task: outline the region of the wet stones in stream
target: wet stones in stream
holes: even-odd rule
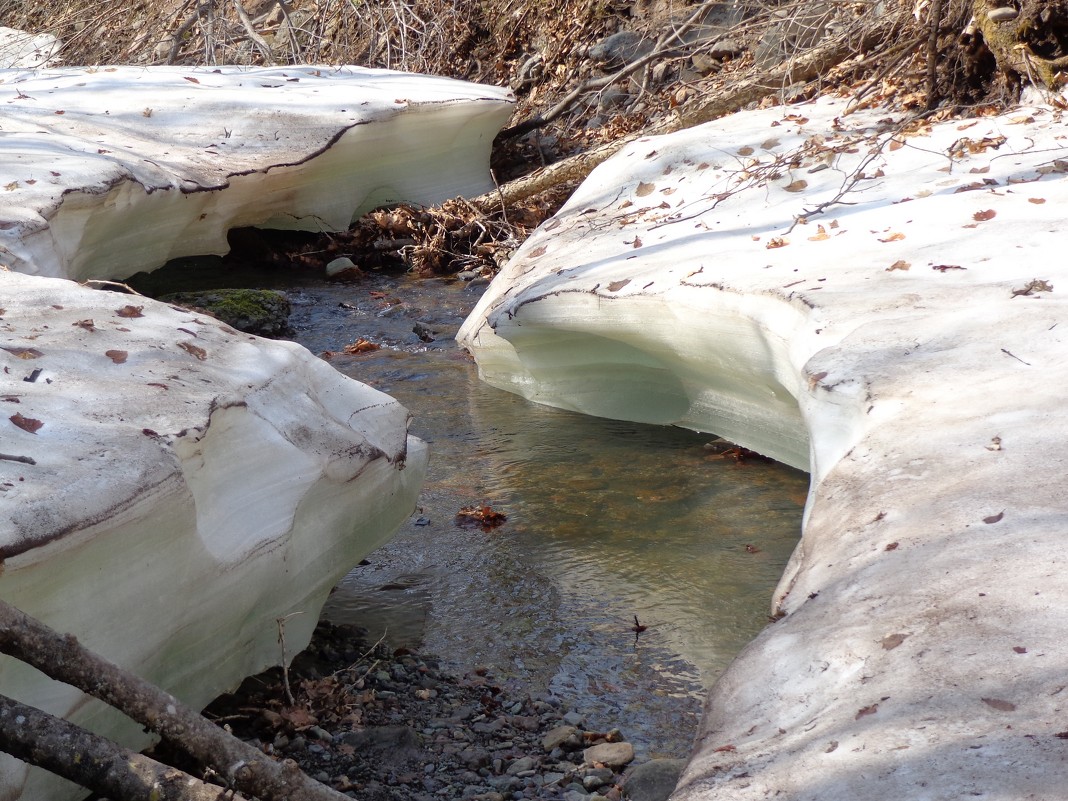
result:
[[[458,799],[474,801],[521,801],[525,799],[561,799],[565,801],[663,801],[673,788],[683,761],[657,760],[635,767],[634,750],[617,729],[604,732],[586,730],[582,713],[564,709],[552,696],[529,696],[504,687],[482,668],[462,677],[452,676],[432,657],[365,642],[363,629],[322,623],[309,648],[295,659],[287,675],[294,703],[288,701],[280,668],[247,680],[235,694],[218,699],[204,713],[270,756],[295,760],[307,774],[349,796],[364,801],[436,801]]]

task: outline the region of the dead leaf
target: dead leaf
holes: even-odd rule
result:
[[[895,151],[903,147],[904,147],[904,142],[896,138],[891,140],[888,150]]]
[[[992,219],[996,216],[996,210],[989,209],[979,211],[973,214],[973,219],[980,222]]]
[[[127,305],[122,307],[116,311],[117,316],[124,318],[136,318],[143,317],[143,310],[144,306],[139,306]]]
[[[829,239],[830,237],[825,228],[821,223],[817,227],[817,233],[809,238],[808,237],[809,241],[823,241]]]
[[[983,518],[983,522],[986,524],[994,524],[999,522],[1003,519],[1004,511],[1002,511],[994,515],[988,516]]]
[[[1027,648],[1022,646],[1014,646],[1012,650],[1018,654],[1027,654]]]
[[[529,254],[530,257],[535,258],[539,257],[545,254],[546,250],[547,250],[546,246],[540,246],[533,249]]]
[[[749,146],[743,146],[737,150],[737,153],[742,156],[748,156],[754,154],[754,149]]]
[[[900,646],[909,635],[902,633],[896,633],[886,636],[881,642],[882,647],[886,650],[892,650],[897,647]]]
[[[14,425],[23,430],[34,434],[44,425],[43,422],[37,419],[25,417],[20,413],[16,413],[8,418]]]
[[[713,749],[713,752],[724,752],[729,753],[736,752],[737,748],[734,744],[728,744]]]
[[[0,347],[0,349],[4,350],[23,360],[35,359],[40,357],[44,354],[35,348],[29,347]]]
[[[884,547],[884,551],[893,551],[899,548],[899,542],[891,542]]]
[[[874,704],[861,708],[856,714],[854,718],[858,720],[862,717],[876,713],[878,709],[878,704]]]
[[[128,352],[123,350],[107,350],[104,354],[117,364],[121,364],[127,361]]]
[[[458,512],[455,518],[456,525],[462,528],[473,528],[480,527],[484,532],[502,525],[507,519],[505,515],[494,510],[489,505],[463,506]]]
[[[896,271],[894,270],[908,271],[912,265],[910,263],[904,260],[896,260],[891,266],[886,269],[886,271]]]
[[[944,265],[932,265],[932,269],[943,273],[952,270],[964,270],[968,269],[958,265]]]
[[[780,248],[785,246],[789,244],[785,238],[779,237],[773,237],[766,245],[766,249],[771,249]]]
[[[905,235],[900,232],[895,232],[884,238],[879,238],[878,241],[885,243],[893,242],[898,241],[905,239]]]
[[[16,190],[19,186],[19,182],[16,180],[4,185],[4,189],[7,191],[12,191]]]
[[[607,287],[608,291],[614,292],[618,291],[630,283],[630,279],[621,279],[623,280],[616,281],[609,283]]]
[[[93,332],[97,330],[92,319],[84,319],[72,323],[72,326],[76,327],[80,327],[88,331]]]
[[[198,84],[200,83],[198,79],[194,77],[184,76],[183,76],[185,80],[186,80],[193,83]]]
[[[635,190],[635,195],[639,197],[649,196],[655,189],[655,184],[643,182],[639,182]]]
[[[1034,198],[1028,198],[1028,202],[1034,204],[1038,205],[1046,203],[1046,199],[1044,198],[1032,197]]]
[[[1000,436],[994,436],[989,444],[985,446],[987,450],[992,451],[998,451],[1002,450],[1002,441]]]
[[[353,343],[347,345],[343,348],[343,352],[347,354],[353,355],[376,351],[381,346],[362,337]]]
[[[180,342],[176,345],[191,355],[201,361],[205,361],[207,357],[207,352],[203,349],[189,342]]]
[[[639,237],[635,236],[632,245],[633,248],[638,248],[642,247],[642,241]]]
[[[1012,296],[1029,296],[1036,292],[1051,292],[1053,288],[1052,284],[1047,281],[1039,279],[1032,279],[1025,287],[1012,290]]]
[[[1016,707],[1013,703],[1000,699],[984,697],[980,699],[989,706],[999,711],[1008,712],[1015,711]]]

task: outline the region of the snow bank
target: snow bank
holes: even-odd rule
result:
[[[0,143],[0,263],[21,272],[76,279],[125,277],[183,255],[227,252],[226,232],[232,227],[257,225],[306,230],[340,230],[368,208],[398,200],[429,205],[459,194],[476,194],[492,187],[487,167],[492,139],[511,114],[512,98],[507,90],[444,79],[353,67],[218,68],[166,67],[55,68],[36,72],[0,71],[0,100],[4,122]]]
[[[638,141],[593,173],[559,214],[524,245],[459,332],[488,382],[544,403],[589,413],[712,431],[812,473],[803,537],[776,594],[774,611],[784,615],[745,649],[710,693],[695,753],[674,797],[682,801],[780,798],[804,801],[1058,797],[1062,792],[1066,739],[1062,677],[1068,672],[1068,641],[1061,611],[1068,602],[1063,492],[1056,477],[1068,454],[1059,411],[1068,377],[1068,309],[1061,219],[1068,192],[1064,128],[1057,110],[1042,106],[965,121],[911,124],[882,110],[848,113],[845,99],[746,113],[667,137]]]
[[[401,198],[421,204],[488,188],[489,143],[512,109],[508,92],[447,80],[357,69],[296,67],[281,69],[67,69],[36,72],[0,71],[0,369],[0,597],[198,707],[246,677],[282,661],[278,621],[282,619],[289,658],[307,644],[328,591],[354,564],[385,541],[413,509],[426,468],[427,447],[407,432],[408,412],[392,398],[343,376],[299,346],[243,335],[208,317],[147,299],[91,290],[64,278],[118,279],[181,255],[225,251],[225,231],[238,224],[341,229],[366,206]],[[138,748],[150,739],[122,716],[6,657],[0,659],[0,691]],[[0,799],[64,799],[85,794],[73,786],[0,754]]]

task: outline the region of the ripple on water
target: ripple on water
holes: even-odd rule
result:
[[[413,432],[431,443],[431,469],[418,511],[391,542],[348,576],[329,601],[327,615],[387,631],[390,642],[435,652],[458,670],[487,665],[502,679],[550,691],[586,714],[592,727],[621,727],[643,756],[687,754],[704,691],[745,643],[766,623],[771,594],[798,536],[808,476],[780,465],[755,462],[740,466],[704,448],[711,436],[673,429],[591,418],[535,405],[479,383],[472,362],[445,336],[427,344],[411,330],[420,319],[451,333],[477,299],[474,292],[440,282],[376,279],[365,284],[301,287],[293,321],[300,341],[315,352],[337,351],[361,336],[384,345],[372,354],[332,358],[337,369],[394,395],[413,411]],[[503,527],[490,533],[456,529],[452,520],[460,506],[488,502],[510,518]],[[633,615],[649,628],[635,638]]]

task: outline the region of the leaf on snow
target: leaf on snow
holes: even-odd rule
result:
[[[207,352],[203,349],[189,342],[180,342],[176,345],[191,355],[201,361],[205,361],[207,357]]]
[[[979,211],[973,214],[973,219],[980,222],[992,219],[996,216],[997,210],[989,209]]]
[[[994,524],[999,522],[1003,519],[1004,515],[1004,510],[994,515],[988,516],[983,518],[983,522],[986,524]]]
[[[4,350],[23,360],[35,359],[40,357],[44,354],[35,348],[29,347],[0,347],[0,349]]]
[[[113,349],[105,351],[105,355],[111,359],[116,364],[121,364],[127,361],[128,352],[123,350],[117,350]]]
[[[980,699],[989,706],[999,711],[1008,712],[1015,711],[1016,707],[1013,703],[1001,699],[984,697]]]
[[[607,289],[612,292],[618,291],[630,283],[630,279],[624,279],[612,282],[608,284]]]
[[[789,244],[785,238],[781,237],[773,237],[766,245],[766,249],[771,249],[780,248],[785,246]]]
[[[793,193],[798,193],[807,188],[808,184],[804,179],[797,179],[784,187],[785,191]]]
[[[19,428],[30,433],[35,433],[44,425],[42,421],[37,419],[25,417],[20,413],[16,413],[8,418],[12,423]]]
[[[655,184],[643,182],[639,182],[635,191],[635,195],[639,197],[649,196],[655,189]]]
[[[893,242],[898,241],[905,239],[905,235],[900,232],[895,232],[884,238],[879,238],[878,241],[885,243]]]
[[[912,265],[910,263],[904,260],[896,260],[891,266],[886,269],[886,271],[896,271],[894,270],[908,271]]]
[[[124,318],[134,318],[143,317],[143,310],[144,306],[140,306],[126,305],[116,311],[117,316]]]

